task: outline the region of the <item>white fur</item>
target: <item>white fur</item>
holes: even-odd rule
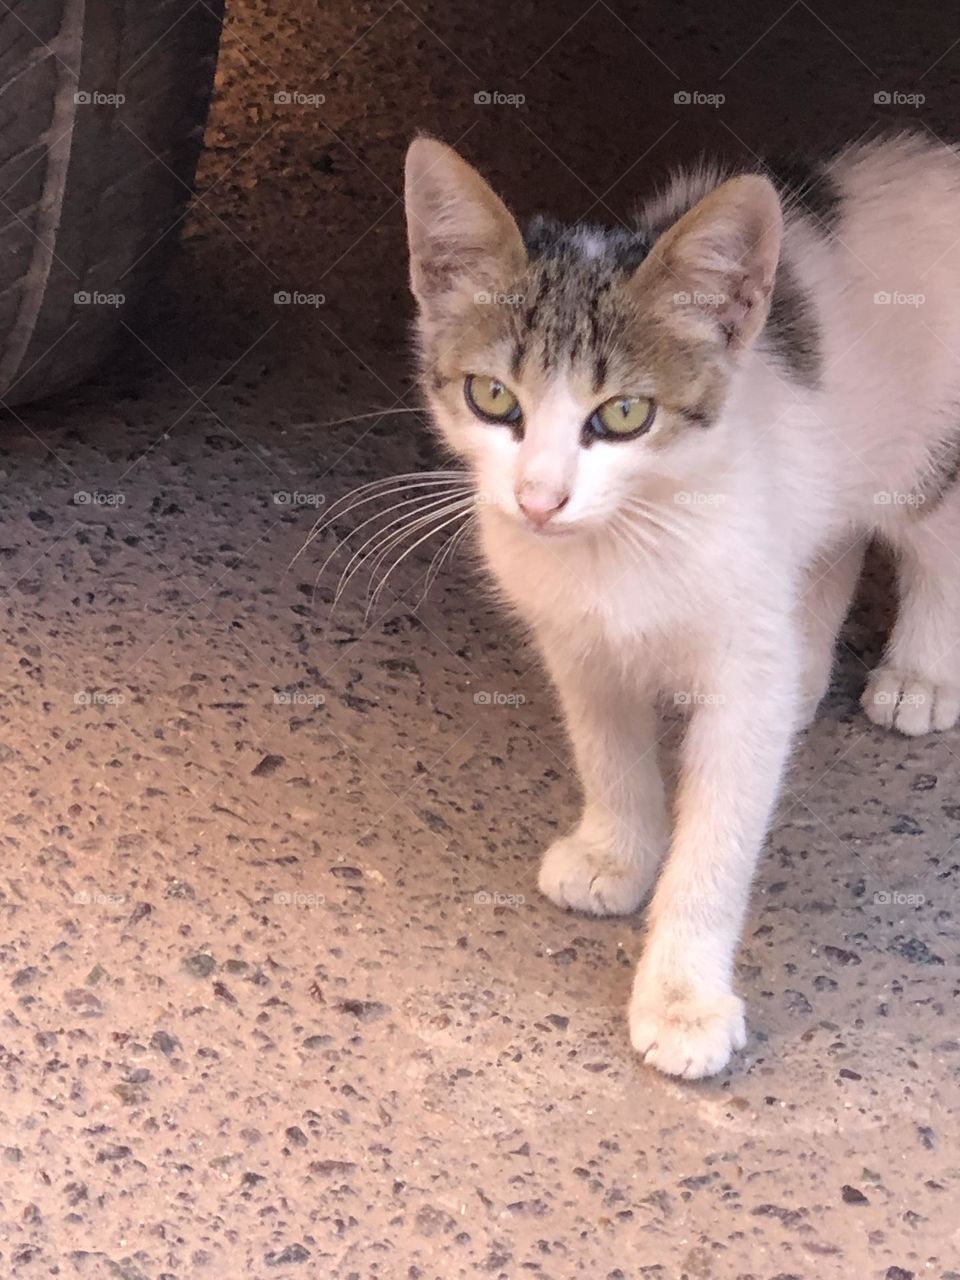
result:
[[[926,516],[911,504],[937,442],[960,435],[960,160],[953,152],[905,138],[849,151],[831,169],[844,195],[840,236],[830,239],[803,218],[787,218],[784,253],[817,302],[827,366],[819,389],[804,390],[755,347],[743,354],[720,419],[708,428],[687,427],[659,451],[644,440],[582,449],[578,432],[591,409],[561,373],[528,414],[524,441],[474,420],[466,410],[440,420],[449,441],[472,462],[482,494],[481,533],[486,560],[511,603],[533,628],[562,700],[585,793],[580,827],[546,852],[540,886],[559,905],[598,913],[633,911],[657,885],[648,910],[649,932],[629,1012],[633,1044],[646,1061],[669,1073],[695,1077],[719,1071],[745,1039],[743,1009],[732,988],[733,961],[753,873],[796,729],[826,689],[836,636],[855,586],[864,545],[879,532],[899,550],[902,605],[883,666],[868,687],[864,705],[871,718],[909,733],[951,727],[960,711],[960,485]],[[690,708],[672,837],[656,762],[654,702],[665,694]],[[540,534],[525,525],[513,494],[524,481],[571,494],[567,505]],[[611,536],[611,519],[638,485],[655,495],[656,519],[636,518],[636,541]],[[682,181],[657,200],[652,216],[666,225],[689,200]],[[925,295],[921,305],[874,303],[879,292]],[[702,172],[689,179],[697,197],[710,188]]]

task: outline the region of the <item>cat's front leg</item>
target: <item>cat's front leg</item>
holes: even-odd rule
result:
[[[668,822],[663,784],[657,758],[656,718],[652,700],[624,687],[607,661],[576,662],[548,650],[548,665],[560,697],[584,795],[583,813],[575,829],[555,842],[544,855],[539,876],[539,889],[557,905],[598,915],[625,914],[635,911],[649,894],[668,845]]]
[[[778,628],[767,628],[764,648],[751,654],[738,652],[735,671],[727,673],[720,687],[703,694],[696,703],[683,747],[676,821],[671,850],[649,910],[647,938],[636,975],[629,1013],[631,1041],[644,1060],[667,1074],[696,1078],[717,1073],[746,1039],[743,1004],[732,986],[734,956],[747,905],[751,880],[779,787],[796,721],[800,679],[796,639],[792,625],[784,621]]]

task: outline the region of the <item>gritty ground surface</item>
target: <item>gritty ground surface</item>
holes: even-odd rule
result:
[[[345,552],[317,575],[358,511],[290,566],[317,513],[365,479],[431,466],[435,455],[416,414],[321,425],[368,410],[412,405],[399,181],[403,145],[418,125],[462,142],[520,208],[612,218],[673,159],[720,142],[735,154],[859,133],[879,115],[874,92],[923,88],[926,126],[945,131],[958,59],[946,13],[881,5],[861,22],[796,6],[765,36],[775,12],[729,21],[679,7],[667,23],[599,5],[545,13],[382,2],[339,16],[309,3],[232,5],[200,186],[165,320],[130,342],[136,358],[70,398],[22,413],[1,440],[4,687],[0,754],[3,788],[0,1274],[133,1280],[516,1277],[955,1280],[960,1272],[960,1031],[957,1024],[960,734],[913,742],[871,728],[855,703],[884,619],[867,601],[848,628],[840,673],[817,723],[801,740],[757,885],[739,962],[752,1030],[746,1051],[718,1080],[683,1086],[642,1069],[630,1054],[623,1015],[642,922],[566,916],[535,893],[537,854],[577,812],[568,749],[535,655],[487,601],[465,548],[420,602],[434,543],[405,560],[368,619],[362,573],[331,608]],[[678,88],[726,93],[723,108],[673,105]],[[526,94],[524,107],[473,104],[478,89]],[[325,294],[323,305],[273,303],[275,290]],[[326,95],[324,104],[273,102],[276,91]]]

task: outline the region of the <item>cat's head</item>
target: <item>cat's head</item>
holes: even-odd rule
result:
[[[779,198],[769,180],[756,174],[736,177],[716,187],[670,226],[612,231],[582,225],[566,229],[539,219],[523,235],[505,205],[477,172],[447,145],[420,137],[409,148],[406,169],[406,202],[413,291],[419,306],[418,328],[424,387],[436,421],[449,446],[468,464],[481,498],[504,516],[539,536],[597,529],[633,500],[673,492],[704,471],[714,445],[710,440],[737,371],[766,321],[780,251],[782,220]]]

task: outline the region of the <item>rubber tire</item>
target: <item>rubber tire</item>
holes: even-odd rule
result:
[[[106,360],[123,328],[134,319],[174,242],[190,194],[213,80],[222,19],[222,0],[8,0],[0,10],[0,405],[12,406],[69,388]]]

